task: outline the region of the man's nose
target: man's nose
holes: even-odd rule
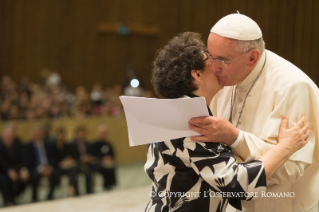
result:
[[[217,76],[221,74],[222,70],[221,67],[217,66],[213,64],[212,63],[211,68],[212,72],[216,75],[217,75]]]

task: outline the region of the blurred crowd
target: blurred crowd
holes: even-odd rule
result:
[[[3,75],[0,80],[0,120],[16,120],[21,119],[25,120],[48,119],[57,119],[63,117],[82,117],[98,115],[101,116],[116,116],[121,115],[123,111],[119,96],[123,94],[124,87],[118,84],[112,87],[103,88],[101,84],[95,83],[90,91],[89,91],[83,86],[76,87],[73,92],[65,84],[61,83],[61,76],[55,71],[44,69],[42,72],[42,79],[40,83],[31,82],[28,77],[22,77],[20,82],[14,81],[9,75]]]
[[[18,204],[17,199],[24,191],[27,186],[32,186],[32,202],[38,201],[38,190],[41,178],[47,178],[50,188],[46,197],[49,200],[54,198],[54,191],[56,187],[60,185],[60,180],[63,175],[69,178],[68,192],[69,196],[76,196],[80,195],[78,184],[78,175],[82,173],[85,177],[85,183],[86,193],[90,193],[94,192],[94,174],[98,173],[102,175],[104,180],[104,189],[109,190],[116,184],[114,152],[112,146],[108,140],[108,128],[104,125],[100,125],[97,129],[96,139],[93,141],[88,141],[87,136],[87,129],[81,125],[76,128],[74,134],[74,138],[67,142],[65,128],[59,128],[52,134],[48,133],[47,126],[34,126],[31,131],[32,139],[27,142],[22,142],[19,138],[16,133],[15,125],[9,122],[2,131],[0,143],[0,188],[5,206]]]
[[[123,110],[119,95],[153,97],[152,92],[142,89],[134,72],[134,65],[128,64],[126,72],[126,76],[122,83],[109,87],[104,88],[100,83],[94,83],[90,91],[83,86],[78,86],[72,91],[66,84],[62,83],[61,77],[56,70],[42,69],[40,82],[34,82],[24,75],[20,80],[11,78],[8,74],[0,76],[0,120],[5,126],[3,132],[0,132],[0,188],[5,206],[18,204],[17,199],[25,190],[28,185],[32,188],[32,202],[38,201],[38,190],[41,178],[46,178],[49,183],[50,187],[46,197],[49,200],[54,198],[54,189],[60,185],[61,176],[67,176],[69,180],[68,191],[69,196],[79,196],[78,177],[80,173],[85,176],[85,183],[86,193],[92,193],[94,186],[94,173],[102,174],[104,181],[103,187],[107,190],[116,185],[114,151],[107,138],[108,130],[106,126],[102,125],[98,127],[95,141],[87,141],[87,129],[83,126],[78,126],[74,133],[74,138],[70,141],[66,139],[66,132],[64,128],[59,128],[52,135],[46,126],[34,126],[31,133],[33,138],[28,141],[21,141],[16,132],[14,120],[42,120],[48,123],[52,120],[62,118],[78,118],[90,116],[118,116],[123,114]]]

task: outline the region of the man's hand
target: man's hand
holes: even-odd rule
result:
[[[8,175],[11,180],[14,181],[14,182],[18,180],[18,176],[17,172],[13,169],[9,169],[8,171]]]
[[[83,164],[87,164],[94,163],[95,162],[95,158],[90,155],[86,154],[88,155],[84,155],[80,157],[80,162]]]
[[[203,136],[192,136],[190,139],[194,141],[205,142],[210,142],[223,143],[229,146],[233,144],[233,143],[237,138],[239,134],[239,130],[228,121],[224,119],[218,117],[214,117],[208,116],[210,117],[196,117],[189,120],[189,128],[194,131],[202,135]]]
[[[51,174],[53,170],[54,169],[50,166],[46,166],[43,170],[41,174],[43,177],[49,177]]]
[[[77,164],[77,163],[72,157],[68,156],[64,158],[59,164],[59,166],[66,169],[71,167],[75,167]]]
[[[104,167],[113,167],[114,165],[114,161],[112,156],[108,155],[104,156],[102,159],[102,163]]]
[[[26,168],[22,168],[20,171],[20,178],[23,182],[27,182],[29,179],[29,172]]]

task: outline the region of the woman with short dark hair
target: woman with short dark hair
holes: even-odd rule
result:
[[[152,186],[151,199],[145,211],[174,211],[179,212],[192,211],[225,211],[228,202],[240,210],[241,206],[240,200],[251,200],[259,196],[261,191],[266,191],[266,179],[282,164],[297,150],[305,145],[309,139],[304,139],[291,132],[292,130],[304,133],[309,133],[308,122],[304,124],[304,117],[291,129],[287,129],[287,118],[283,118],[279,135],[279,144],[269,151],[259,159],[246,163],[237,163],[234,155],[229,147],[220,143],[202,143],[191,141],[189,137],[155,143],[148,145],[147,161],[145,165],[145,170],[153,182]],[[211,58],[200,38],[198,33],[186,32],[175,37],[163,48],[159,51],[154,63],[152,78],[152,82],[155,92],[162,98],[190,98],[204,96],[208,105],[214,96],[222,88],[211,69]],[[212,111],[208,108],[210,116]],[[287,146],[291,148],[288,152]]]

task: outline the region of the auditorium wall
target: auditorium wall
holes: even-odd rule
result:
[[[125,76],[125,70],[128,63],[133,63],[143,86],[148,89],[152,88],[149,82],[152,61],[158,48],[165,44],[169,38],[183,31],[194,31],[202,33],[204,42],[212,26],[218,19],[230,13],[238,11],[251,17],[259,24],[262,29],[267,48],[284,57],[299,67],[305,72],[318,84],[319,80],[318,72],[319,62],[319,29],[318,25],[319,17],[319,0],[302,1],[298,0],[225,0],[221,1],[211,0],[133,0],[0,0],[0,74],[8,74],[18,81],[22,75],[27,75],[34,81],[40,81],[40,71],[44,68],[55,69],[61,74],[63,82],[74,88],[78,85],[85,85],[89,90],[94,82],[100,82],[104,86],[111,86],[115,84],[121,84]]]

